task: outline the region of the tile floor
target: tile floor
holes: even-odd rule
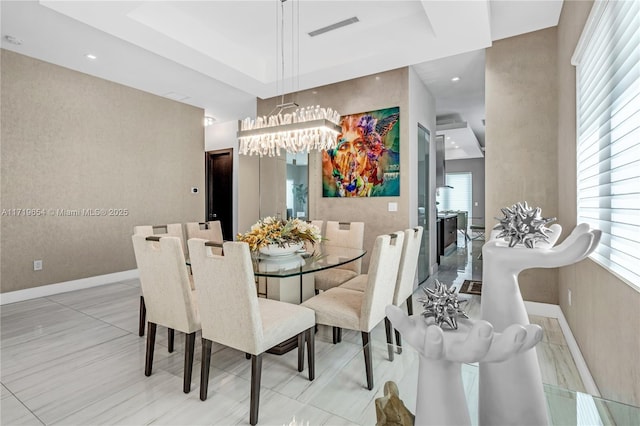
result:
[[[176,351],[168,354],[166,330],[159,326],[152,377],[145,377],[143,373],[145,342],[137,333],[139,284],[137,279],[6,305],[1,308],[1,425],[71,425],[104,424],[130,425],[153,424],[177,425],[214,424],[218,425],[248,424],[250,363],[239,351],[214,345],[208,401],[199,401],[200,344],[198,339],[191,394],[182,393],[183,336],[176,332]],[[342,344],[331,344],[331,330],[320,325],[316,338],[316,379],[309,383],[306,369],[298,374],[296,350],[282,356],[269,355],[264,358],[259,425],[288,425],[294,417],[300,424],[325,425],[375,425],[375,398],[382,396],[384,383],[389,380],[397,382],[406,406],[414,411],[418,361],[416,353],[408,347],[392,362],[388,362],[383,325],[373,330],[373,359],[375,386],[374,391],[367,391],[359,332],[344,331]],[[536,319],[546,328],[549,349],[540,350],[544,382],[566,386],[575,379],[572,367],[557,373],[570,361],[561,354],[564,343],[551,321]],[[475,241],[444,259],[437,277],[443,282],[461,284],[463,279],[481,279],[481,262],[477,259],[482,242]],[[477,367],[464,365],[463,373],[471,413],[477,403]],[[479,313],[477,299],[468,306],[470,314]],[[416,299],[422,294],[416,293],[413,312],[421,312],[421,306]]]

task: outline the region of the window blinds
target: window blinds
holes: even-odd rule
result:
[[[442,199],[443,205],[440,209],[441,210],[467,211],[471,217],[472,201],[472,173],[446,173],[446,185],[454,188],[440,189],[443,193]]]
[[[576,65],[577,109],[577,201],[578,223],[585,222],[603,232],[601,242],[591,258],[621,277],[640,290],[640,1],[608,1],[596,2],[580,40],[572,62]]]

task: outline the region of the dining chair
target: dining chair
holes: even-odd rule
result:
[[[182,246],[183,252],[186,252],[186,247],[184,241],[184,237],[182,225],[181,223],[171,223],[173,224],[159,225],[144,225],[134,226],[134,235],[138,235],[149,236],[153,235],[160,236],[171,236],[179,238]],[[146,319],[146,309],[144,297],[143,295],[140,296],[139,319],[139,336],[144,336]],[[169,352],[173,352],[174,333],[172,329],[169,329]]]
[[[323,244],[326,246],[336,246],[363,249],[364,241],[364,222],[347,222],[327,221],[326,226],[325,235]],[[316,294],[321,290],[325,291],[338,286],[361,273],[361,258],[354,261],[338,267],[327,270],[316,272],[314,275]]]
[[[145,365],[145,375],[150,376],[152,372],[156,331],[157,325],[180,331],[186,334],[185,347],[183,389],[185,393],[190,392],[196,332],[201,329],[199,314],[190,282],[181,242],[179,238],[167,236],[163,237],[155,236],[133,235],[132,238],[136,260],[140,276],[141,287],[145,299],[148,326]]]
[[[401,256],[399,262],[398,272],[392,304],[399,307],[406,302],[408,315],[413,315],[413,302],[412,295],[414,290],[414,286],[420,248],[423,232],[423,227],[419,226],[414,228],[403,230],[404,238]],[[367,284],[367,274],[362,274],[350,280],[339,287],[359,291],[365,291]],[[396,344],[398,353],[402,353],[401,342],[401,337],[399,331],[395,330],[395,334]],[[391,327],[389,319],[385,317],[385,327]]]
[[[187,239],[198,238],[221,243],[223,242],[223,235],[220,221],[211,221],[207,222],[189,222],[185,224]]]
[[[374,385],[371,352],[370,336],[371,330],[386,317],[385,310],[386,306],[392,304],[405,233],[398,232],[391,234],[378,236],[375,241],[371,257],[367,278],[367,284],[364,292],[341,287],[335,287],[319,294],[306,301],[301,305],[315,310],[316,316],[316,323],[334,327],[334,330],[344,328],[361,332],[368,390],[372,390]],[[392,338],[391,327],[387,325],[386,330],[389,359],[393,361]]]
[[[314,380],[315,373],[314,346],[314,337],[315,316],[313,310],[297,305],[258,297],[256,292],[253,267],[248,244],[243,242],[223,242],[221,254],[215,254],[211,249],[221,245],[200,239],[190,239],[188,243],[191,256],[192,270],[198,292],[198,302],[202,323],[202,351],[200,400],[207,400],[212,341],[243,352],[251,357],[250,424],[255,425],[258,420],[262,360],[264,352],[280,343],[297,336],[298,344],[298,372],[304,369],[304,348],[306,340],[308,356],[308,380]]]

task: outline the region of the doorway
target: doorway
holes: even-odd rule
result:
[[[233,149],[226,149],[206,152],[205,156],[206,170],[206,209],[205,216],[207,221],[220,220],[224,240],[233,240]]]

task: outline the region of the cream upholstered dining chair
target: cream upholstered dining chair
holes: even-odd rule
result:
[[[159,225],[146,225],[134,226],[134,235],[138,235],[149,236],[153,235],[158,236],[171,236],[179,238],[182,246],[183,253],[186,253],[186,246],[184,240],[183,228],[181,223],[171,223],[173,224]],[[140,295],[139,322],[139,336],[144,336],[146,319],[146,310],[144,296]],[[169,329],[169,352],[173,352],[174,333],[172,329]]]
[[[186,231],[187,239],[198,238],[221,243],[223,242],[223,235],[220,221],[211,221],[207,222],[190,222],[186,223]]]
[[[222,254],[214,254],[212,250],[216,244],[200,239],[190,239],[188,242],[193,273],[198,293],[198,303],[202,321],[202,354],[200,399],[204,401],[207,397],[212,341],[230,347],[251,356],[250,424],[255,425],[258,419],[262,358],[265,351],[290,338],[298,337],[298,371],[302,371],[304,362],[304,346],[306,341],[308,353],[309,380],[313,380],[315,375],[314,348],[314,337],[315,316],[313,310],[301,306],[264,298],[258,298],[255,286],[254,273],[248,244],[241,242],[226,242],[222,244]]]
[[[359,291],[339,286],[328,290],[305,301],[302,305],[313,309],[316,313],[316,323],[326,325],[339,329],[343,328],[360,331],[362,338],[368,390],[372,390],[374,385],[370,341],[370,331],[385,318],[385,308],[392,303],[403,244],[404,234],[400,232],[387,235],[381,235],[376,238],[371,257],[365,291]],[[387,326],[386,330],[388,347],[392,342],[391,329]],[[393,360],[393,351],[389,349],[389,359]]]
[[[417,267],[418,259],[423,232],[423,227],[418,226],[414,228],[403,230],[404,238],[401,257],[400,258],[398,272],[392,304],[399,307],[406,301],[408,314],[413,316],[413,302],[412,297]],[[362,274],[357,277],[340,286],[344,288],[361,291],[365,291],[367,284],[367,274]],[[402,353],[400,333],[395,329],[395,336],[398,349],[398,353]],[[385,316],[385,327],[390,329],[391,325],[390,321]]]
[[[413,299],[414,285],[416,274],[423,232],[423,226],[418,226],[404,231],[404,238],[403,249],[398,272],[398,276],[393,301],[393,305],[400,307],[406,301],[408,315],[413,315]],[[396,344],[398,348],[398,353],[402,353],[400,333],[395,329],[395,334]],[[385,317],[385,326],[391,327],[389,319]]]
[[[347,222],[327,221],[324,240],[324,246],[336,246],[362,249],[364,242],[364,222]],[[336,287],[361,273],[361,259],[358,259],[342,266],[317,272],[314,275],[316,293]]]
[[[145,365],[145,375],[150,377],[152,370],[156,331],[158,325],[186,333],[185,348],[183,390],[186,394],[190,391],[196,333],[200,328],[200,321],[194,294],[191,288],[190,282],[181,241],[176,237],[166,237],[134,235],[132,237],[136,260],[140,275],[141,286],[146,305],[148,326]]]

